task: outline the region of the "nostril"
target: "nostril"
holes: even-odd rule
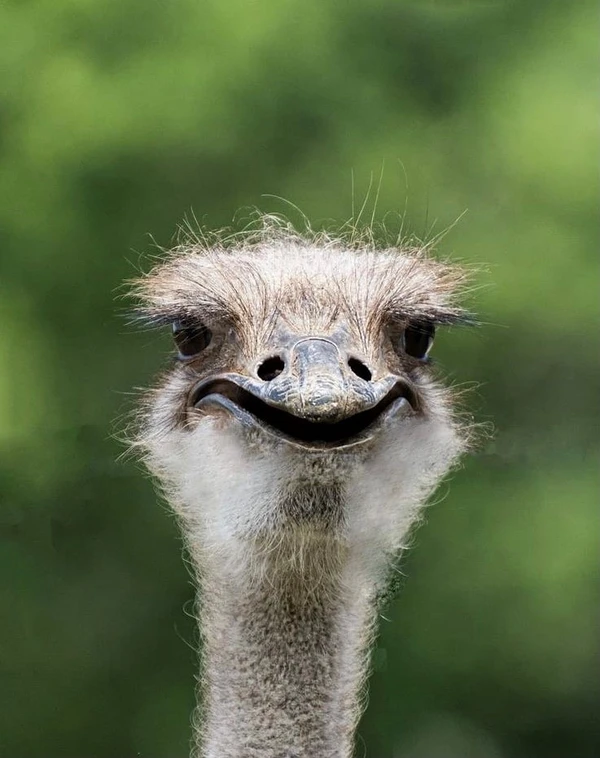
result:
[[[267,359],[258,367],[257,371],[258,377],[264,381],[271,381],[281,374],[285,368],[285,362],[278,356],[274,356]]]
[[[363,362],[356,358],[350,358],[348,361],[348,365],[354,374],[366,381],[370,381],[372,378],[372,373],[369,369]]]

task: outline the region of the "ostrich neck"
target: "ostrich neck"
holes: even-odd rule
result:
[[[256,544],[251,552],[224,570],[222,560],[218,571],[205,560],[201,569],[200,612],[203,643],[202,698],[198,731],[199,757],[211,758],[349,758],[353,751],[353,738],[360,711],[359,697],[364,679],[375,616],[376,583],[362,571],[354,553],[338,539],[304,527],[292,528],[286,536],[279,535],[276,546],[266,551]]]

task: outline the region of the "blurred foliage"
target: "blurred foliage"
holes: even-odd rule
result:
[[[495,437],[443,488],[404,565],[406,587],[386,615],[375,656],[369,709],[363,721],[358,754],[382,758],[587,758],[599,753],[596,617],[598,544],[596,531],[598,354],[593,348],[597,318],[597,257],[596,12],[588,2],[333,0],[170,0],[6,0],[0,7],[0,355],[0,755],[15,758],[185,757],[194,684],[196,635],[189,611],[193,589],[182,560],[177,528],[136,464],[117,460],[122,448],[111,436],[112,422],[129,406],[131,388],[148,383],[169,349],[164,336],[128,330],[119,284],[148,263],[143,253],[171,242],[178,222],[194,213],[210,228],[230,223],[237,208],[290,209],[262,192],[291,199],[318,225],[348,218],[365,196],[371,175],[385,169],[375,217],[399,211],[407,233],[429,238],[458,222],[438,244],[443,253],[486,266],[472,300],[485,325],[476,331],[441,334],[436,356],[453,381],[478,383],[470,404],[479,418],[495,422]],[[371,218],[374,190],[363,219]]]

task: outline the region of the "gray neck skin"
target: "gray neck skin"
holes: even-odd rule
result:
[[[207,758],[348,758],[352,755],[354,734],[360,712],[359,701],[364,678],[375,612],[375,582],[363,582],[351,553],[333,539],[313,534],[282,541],[261,566],[261,571],[253,574],[249,562],[244,575],[237,568],[227,577],[211,572],[204,563],[200,616],[204,643],[202,680],[203,698],[198,736],[198,755]]]

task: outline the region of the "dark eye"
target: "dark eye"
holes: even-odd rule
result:
[[[173,337],[178,349],[180,358],[187,358],[195,356],[205,349],[210,343],[212,336],[211,331],[205,326],[201,324],[183,320],[179,320],[174,322],[172,327]]]
[[[423,360],[427,358],[428,353],[433,343],[435,331],[433,323],[429,321],[415,321],[409,323],[404,332],[403,337],[404,350],[409,355],[417,359]]]

